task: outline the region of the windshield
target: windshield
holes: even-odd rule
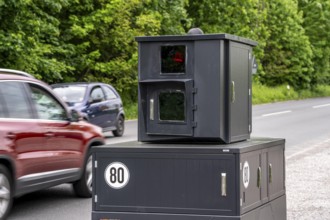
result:
[[[83,102],[87,87],[86,86],[78,85],[68,85],[70,86],[56,87],[52,89],[56,92],[57,96],[58,94],[65,102],[70,103],[79,103]]]

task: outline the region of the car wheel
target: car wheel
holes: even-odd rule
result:
[[[6,219],[10,211],[12,205],[13,199],[12,193],[13,195],[12,181],[11,176],[9,171],[5,166],[1,165],[0,166],[0,220]]]
[[[117,130],[112,131],[113,135],[117,137],[119,137],[123,135],[125,126],[124,125],[124,120],[123,116],[120,115],[117,122],[116,129]]]
[[[93,197],[92,196],[92,155],[89,150],[84,166],[83,175],[82,173],[81,179],[74,183],[73,182],[73,187],[75,192],[77,196],[87,198]]]

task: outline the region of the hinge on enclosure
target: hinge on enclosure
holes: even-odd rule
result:
[[[196,89],[198,88],[193,88],[192,91],[193,94],[196,94],[198,90]]]
[[[249,89],[249,96],[251,96],[251,89]]]
[[[249,125],[249,132],[251,132],[251,125]]]
[[[197,122],[192,122],[192,126],[193,128],[197,127]]]
[[[196,111],[197,109],[197,105],[193,105],[192,107],[192,111]]]
[[[244,205],[243,204],[243,201],[241,197],[240,199],[240,206]]]
[[[94,166],[94,168],[97,168],[97,161],[95,161]]]
[[[97,195],[95,195],[94,198],[94,202],[97,203],[98,201]]]

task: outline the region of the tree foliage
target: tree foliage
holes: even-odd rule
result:
[[[204,0],[197,1],[192,0],[0,0],[0,67],[9,68],[26,71],[49,83],[76,81],[100,81],[112,84],[121,94],[125,101],[136,101],[137,89],[137,44],[135,40],[135,36],[185,34],[191,27],[200,27],[206,33],[227,33],[249,38],[258,42],[258,46],[254,49],[259,65],[257,80],[262,83],[268,85],[288,84],[298,89],[313,87],[313,85],[330,82],[330,2],[326,0]]]
[[[289,84],[298,89],[306,88],[310,85],[313,71],[311,60],[312,55],[309,40],[302,27],[302,18],[298,11],[297,5],[294,1],[278,0],[248,0],[244,1],[234,0],[207,0],[197,1],[191,0],[188,9],[189,16],[193,18],[193,24],[200,27],[208,33],[217,33],[221,32],[234,34],[252,39],[258,41],[259,45],[255,49],[255,54],[259,63],[259,79],[262,83],[270,85]]]
[[[135,99],[137,92],[137,45],[134,37],[138,35],[142,35],[146,34],[151,35],[157,34],[160,30],[159,14],[153,11],[144,9],[150,2],[146,1],[132,0],[129,1],[123,0],[101,1],[97,0],[78,0],[71,3],[69,7],[61,11],[60,16],[62,21],[61,26],[62,33],[60,39],[71,52],[66,58],[70,66],[74,67],[74,71],[66,73],[64,77],[65,81],[104,81],[102,82],[113,84],[120,93],[127,99]]]
[[[262,61],[262,65],[266,73],[262,77],[262,82],[271,86],[284,84],[288,84],[297,89],[304,89],[309,88],[312,82],[313,67],[312,64],[312,56],[313,56],[310,43],[301,24],[302,24],[302,18],[301,13],[298,13],[298,6],[294,1],[278,0],[273,0],[269,2],[269,10],[266,24],[270,32],[270,36],[267,40],[267,44],[264,51],[265,55]]]
[[[152,0],[151,8],[150,9],[155,11],[159,13],[160,17],[159,18],[161,22],[161,29],[159,33],[161,35],[166,35],[183,34],[185,33],[187,28],[189,28],[191,19],[188,18],[186,10],[186,6],[188,5],[188,0]]]
[[[314,57],[313,58],[313,65],[314,69],[313,76],[312,80],[313,84],[330,84],[330,1],[326,0],[299,0],[298,3],[299,8],[303,13],[303,26],[311,44]]]
[[[268,9],[267,5],[269,4],[264,0],[247,0],[243,1],[239,0],[202,0],[198,1],[190,0],[189,6],[187,9],[189,16],[192,20],[192,24],[197,27],[199,27],[206,33],[228,33],[252,39],[258,42],[258,46],[253,50],[260,64],[260,60],[264,57],[264,46],[265,48],[269,36],[269,32],[265,24],[267,16]],[[260,70],[262,73],[262,66],[260,66]]]
[[[57,59],[58,54],[64,54],[68,52],[63,49],[60,44],[59,39],[60,32],[59,27],[60,21],[54,15],[58,13],[67,2],[59,0],[55,2],[51,0],[38,0],[34,1],[24,0],[0,0],[0,65],[3,67],[24,70],[29,72],[41,79],[52,79],[60,77],[61,73],[69,70],[73,68]]]

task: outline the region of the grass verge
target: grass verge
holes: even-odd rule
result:
[[[277,102],[281,101],[296,100],[310,98],[321,97],[325,97],[330,96],[330,86],[326,85],[320,85],[316,87],[312,92],[312,90],[308,90],[296,91],[292,88],[288,86],[268,87],[263,85],[253,84],[252,91],[252,103],[255,104],[260,104]]]
[[[126,119],[127,120],[133,119],[137,119],[138,115],[138,105],[137,103],[133,103],[131,102],[127,104],[124,103],[124,108]]]

